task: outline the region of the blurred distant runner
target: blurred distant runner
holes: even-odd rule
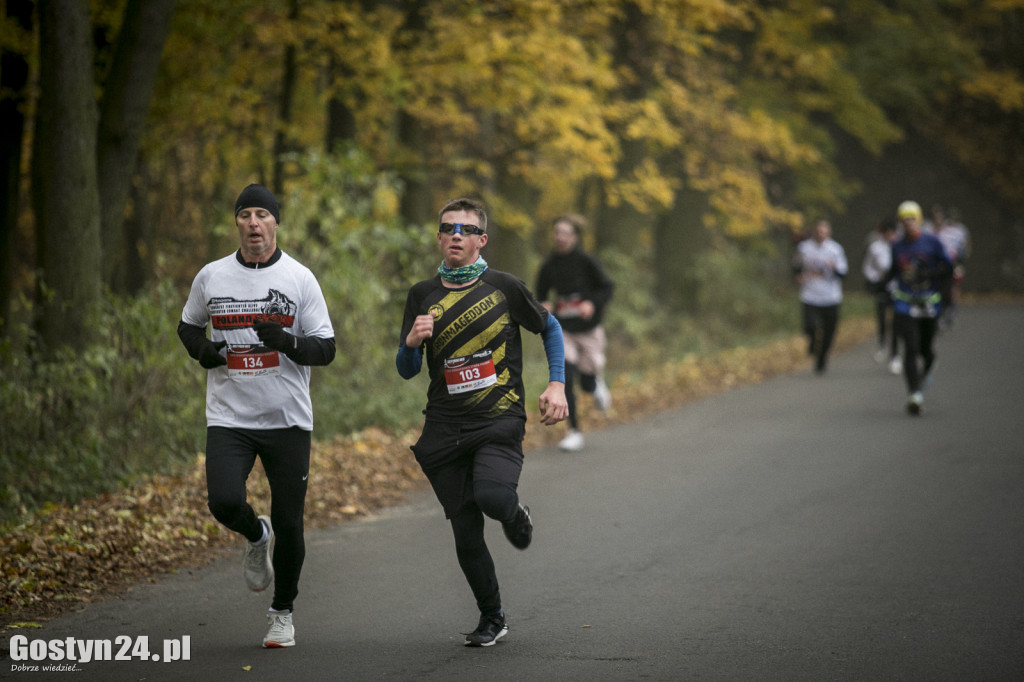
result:
[[[595,258],[584,252],[579,242],[586,222],[581,215],[566,215],[555,220],[553,227],[554,249],[539,270],[535,290],[537,297],[548,311],[553,312],[562,327],[565,344],[566,379],[565,390],[569,410],[567,435],[558,445],[565,451],[579,451],[585,444],[579,425],[575,389],[577,375],[582,390],[593,395],[597,408],[603,412],[611,406],[611,394],[604,378],[606,334],[602,323],[605,309],[613,294],[614,284]],[[553,302],[548,298],[552,289],[555,293]]]
[[[881,219],[873,232],[863,259],[862,270],[868,291],[873,296],[875,307],[877,343],[876,361],[887,364],[890,372],[897,375],[902,374],[902,360],[899,355],[898,342],[895,332],[891,327],[892,298],[888,290],[891,261],[892,244],[896,237],[896,222],[892,217]]]
[[[195,278],[178,327],[178,334],[189,354],[208,370],[206,398],[207,435],[206,464],[209,509],[220,523],[249,540],[242,569],[249,590],[260,592],[274,582],[274,596],[268,615],[269,629],[262,643],[265,648],[289,647],[295,644],[292,611],[305,554],[303,517],[309,467],[313,413],[309,390],[310,365],[328,365],[335,356],[334,333],[323,294],[312,272],[278,248],[276,238],[279,216],[278,201],[268,189],[256,184],[247,186],[237,198],[234,214],[241,247],[234,253],[203,267]],[[246,481],[259,455],[271,489],[271,516],[258,516],[246,500]],[[211,326],[211,339],[206,336],[206,326]]]
[[[542,336],[549,372],[549,382],[539,398],[540,420],[548,426],[565,419],[568,412],[564,388],[564,353],[559,322],[542,307],[519,278],[489,268],[479,251],[487,244],[487,214],[482,204],[468,198],[449,201],[440,211],[437,238],[443,258],[435,276],[416,284],[408,291],[396,360],[399,375],[409,380],[420,372],[425,357],[429,379],[423,431],[412,450],[452,525],[458,562],[475,598],[481,616],[475,630],[466,635],[466,646],[489,647],[509,632],[493,560],[485,541],[485,515],[501,522],[506,539],[517,549],[526,549],[532,541],[533,524],[528,508],[520,504],[517,490],[524,459],[522,444],[526,425],[521,328]]]
[[[903,228],[903,237],[894,243],[892,249],[892,264],[888,279],[893,280],[894,327],[901,340],[904,352],[903,368],[908,390],[906,409],[912,415],[920,415],[923,411],[923,392],[931,385],[936,357],[933,348],[938,319],[942,310],[942,293],[945,282],[952,273],[952,264],[942,244],[935,235],[923,232],[921,225],[922,213],[919,204],[913,201],[905,201],[897,208],[897,217]]]
[[[814,371],[821,375],[826,369],[829,354],[838,324],[839,310],[842,299],[842,280],[848,272],[848,263],[843,247],[831,237],[831,224],[826,220],[818,220],[814,226],[811,237],[799,242],[793,263],[793,269],[800,287],[799,298],[803,307],[803,327],[808,339],[808,353],[814,357]]]
[[[971,250],[971,243],[969,229],[960,221],[957,209],[951,208],[938,228],[935,234],[943,245],[953,265],[952,276],[947,279],[947,288],[944,294],[944,309],[939,321],[941,328],[948,329],[952,327],[959,302],[965,273],[965,266]]]

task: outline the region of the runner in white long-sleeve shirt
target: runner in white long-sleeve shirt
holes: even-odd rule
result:
[[[815,358],[814,370],[818,375],[825,371],[838,322],[839,308],[842,301],[842,278],[848,273],[848,263],[843,247],[831,238],[831,224],[826,220],[818,220],[814,227],[812,237],[799,243],[793,264],[793,269],[800,287],[799,297],[803,307],[803,331],[808,337],[808,353]]]
[[[275,586],[264,648],[290,647],[295,644],[292,611],[305,554],[303,516],[309,471],[313,413],[309,390],[310,366],[330,364],[335,355],[334,332],[321,288],[311,271],[277,247],[279,209],[275,196],[264,186],[250,184],[236,199],[235,220],[241,247],[234,253],[204,266],[195,278],[177,330],[189,354],[207,371],[206,410],[207,424],[206,469],[209,510],[220,523],[248,540],[242,571],[248,588],[256,592]],[[271,515],[258,516],[246,499],[246,481],[259,455],[271,489]]]

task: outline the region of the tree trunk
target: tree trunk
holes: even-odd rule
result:
[[[355,114],[342,98],[333,95],[327,102],[326,147],[327,154],[332,154],[339,150],[339,144],[354,141],[356,134],[356,123]],[[328,78],[336,90],[338,81],[350,79],[352,75],[350,70],[333,53],[329,59],[328,72]]]
[[[22,149],[27,101],[27,86],[29,75],[28,56],[5,49],[0,56],[0,127],[3,131],[0,141],[0,187],[3,209],[0,213],[0,338],[5,337],[9,328],[14,290],[15,247],[19,212],[19,182],[21,175]],[[27,33],[32,29],[33,3],[28,0],[8,0],[5,4],[5,15],[8,21],[16,25]]]
[[[292,145],[288,138],[288,129],[292,121],[294,94],[297,75],[296,56],[296,45],[290,41],[285,49],[283,73],[277,125],[274,140],[272,181],[271,190],[281,196],[284,191],[284,154],[291,150]],[[294,24],[298,17],[299,9],[298,0],[290,0],[288,21]]]
[[[336,152],[340,144],[354,141],[358,130],[357,125],[356,112],[353,107],[340,93],[347,93],[356,100],[355,108],[358,109],[361,102],[365,100],[363,85],[347,61],[348,57],[342,58],[344,48],[332,45],[329,58],[327,77],[333,93],[327,103],[327,120],[325,134],[325,147],[328,154]],[[366,15],[373,11],[378,4],[391,4],[398,11],[404,11],[396,2],[384,3],[377,0],[360,0],[359,5],[361,15]],[[346,25],[332,26],[332,34],[339,36],[347,36]]]
[[[398,175],[404,185],[400,206],[401,215],[406,225],[430,224],[436,225],[437,212],[442,207],[435,205],[430,178],[430,173],[426,160],[427,134],[419,120],[403,108],[397,115],[397,136],[404,160],[397,168]],[[413,43],[420,38],[409,37],[427,30],[424,15],[428,3],[409,0],[402,3],[400,7],[404,14],[404,23],[399,35],[404,35],[409,39],[403,42]],[[396,42],[392,47],[397,51],[401,49],[401,42]]]
[[[493,215],[493,223],[489,223],[490,240],[486,248],[485,258],[497,269],[512,273],[528,282],[532,280],[532,273],[528,272],[530,266],[529,257],[531,246],[521,230],[510,229],[502,223],[501,216]],[[534,214],[539,200],[539,191],[521,179],[506,172],[508,165],[493,157],[489,162],[496,169],[497,177],[492,191],[494,196],[500,196],[511,205]]]
[[[700,257],[710,246],[710,236],[701,218],[708,209],[707,195],[691,189],[683,189],[677,193],[676,200],[671,210],[661,215],[656,223],[653,255],[656,277],[656,289],[659,301],[669,309],[680,312],[697,312],[699,288],[701,284],[695,271],[695,267]]]
[[[75,0],[53,0],[40,4],[40,95],[33,151],[33,202],[35,211],[38,257],[36,325],[44,352],[51,352],[60,346],[89,344],[96,336],[89,315],[99,302],[101,291],[100,207],[96,152],[98,115],[94,91],[93,60],[88,4]]]
[[[398,116],[398,138],[406,159],[397,170],[400,179],[404,186],[400,203],[400,212],[405,224],[409,225],[428,224],[436,226],[436,213],[441,207],[435,206],[429,176],[429,171],[424,160],[426,144],[424,128],[416,118],[404,111],[399,111]]]
[[[652,58],[650,54],[650,42],[648,38],[650,19],[636,2],[626,2],[624,8],[625,19],[615,24],[613,58],[618,68],[632,76],[617,97],[625,102],[634,102],[647,98],[652,78]],[[650,229],[650,220],[625,201],[614,207],[609,205],[606,196],[602,196],[601,209],[594,226],[598,249],[612,248],[627,250],[637,241],[637,235]],[[627,139],[619,130],[621,142],[621,156],[617,164],[616,179],[620,180],[630,177],[648,155],[643,141]]]
[[[164,45],[175,6],[175,0],[148,0],[127,3],[123,22],[117,40],[114,58],[103,90],[97,142],[99,191],[101,206],[101,231],[104,282],[116,291],[125,292],[127,284],[125,274],[128,249],[137,248],[123,231],[125,207],[131,192],[133,173]]]
[[[148,189],[152,183],[145,154],[140,153],[138,158],[136,177],[131,186],[131,202],[133,209],[130,216],[126,218],[123,229],[127,246],[124,273],[125,293],[130,296],[135,296],[144,290],[148,282],[148,275],[151,270],[152,256],[151,242],[154,217],[148,194]]]

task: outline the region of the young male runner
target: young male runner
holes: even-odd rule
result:
[[[408,292],[396,361],[399,374],[407,380],[418,374],[425,358],[430,378],[424,428],[412,450],[452,525],[458,561],[475,597],[480,614],[478,627],[466,636],[466,646],[491,646],[508,632],[493,560],[484,540],[485,515],[501,522],[508,541],[519,550],[529,547],[533,527],[528,508],[520,504],[517,489],[524,458],[522,447],[526,420],[521,329],[542,335],[549,368],[549,382],[539,399],[542,424],[552,425],[566,418],[568,410],[564,390],[564,353],[560,326],[516,276],[490,269],[479,252],[487,242],[487,215],[483,205],[465,198],[449,201],[440,211],[437,238],[443,257],[436,276],[415,284]]]

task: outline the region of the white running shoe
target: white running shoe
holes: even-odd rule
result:
[[[604,412],[611,408],[612,402],[612,397],[609,389],[603,378],[598,378],[593,394],[596,406],[599,411]]]
[[[875,361],[879,364],[884,364],[888,357],[887,351],[883,348],[879,348],[876,352],[874,356]]]
[[[918,416],[922,414],[923,410],[923,395],[919,390],[909,396],[906,407],[908,413],[914,416]]]
[[[295,646],[294,631],[291,611],[277,611],[271,610],[267,613],[269,625],[269,630],[263,640],[263,648],[280,648]]]
[[[559,449],[566,451],[578,451],[582,449],[584,445],[584,439],[583,435],[579,430],[571,429],[558,445]]]
[[[888,367],[888,371],[892,374],[896,375],[900,375],[903,369],[903,365],[901,357],[897,355],[892,357],[889,362]]]
[[[263,515],[258,518],[265,526],[267,530],[267,540],[261,544],[247,543],[243,564],[243,571],[246,583],[249,589],[255,592],[261,592],[269,586],[274,578],[274,572],[271,555],[271,547],[274,537],[271,522],[269,516]]]

